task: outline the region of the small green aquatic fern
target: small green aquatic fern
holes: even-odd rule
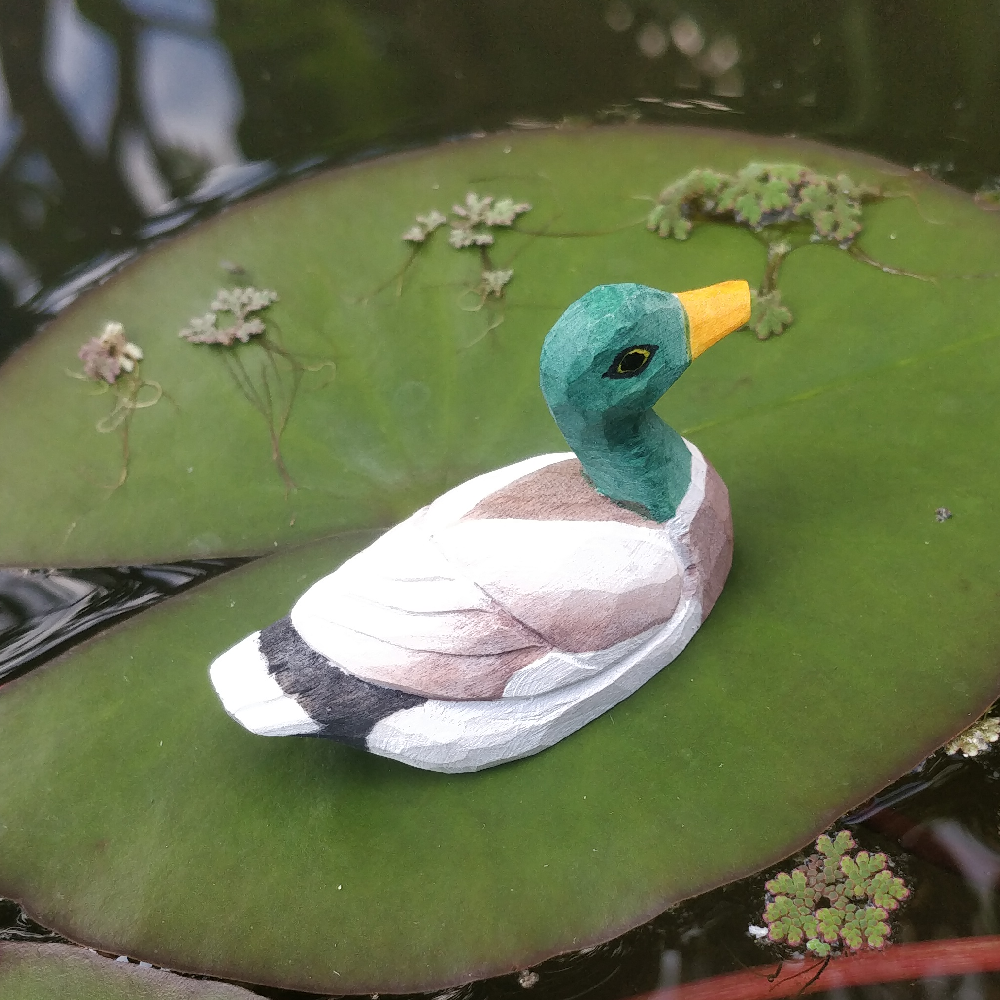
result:
[[[832,242],[847,250],[862,229],[862,207],[865,202],[883,197],[882,189],[854,182],[847,174],[825,175],[798,164],[773,164],[751,163],[733,174],[698,167],[662,190],[646,220],[647,228],[664,238],[687,239],[696,220],[730,221],[758,233],[779,227],[786,236],[795,229],[810,225],[809,242]],[[754,292],[749,326],[761,341],[783,332],[792,322],[792,313],[782,302],[776,283],[781,263],[794,248],[786,239],[769,240],[767,269],[759,291]]]
[[[834,839],[824,834],[816,841],[816,852],[789,873],[782,872],[766,883],[767,901],[763,917],[769,941],[797,948],[804,943],[807,950],[819,957],[827,957],[840,950],[880,949],[890,937],[888,914],[910,895],[904,880],[888,871],[886,855],[861,851],[853,854],[856,844],[850,832],[840,831]]]
[[[751,163],[732,175],[705,169],[696,169],[663,189],[647,219],[647,228],[663,237],[687,239],[697,218],[729,218],[758,232],[765,227],[802,221],[812,223],[816,240],[831,240],[846,248],[862,229],[862,202],[883,197],[880,188],[854,182],[847,174],[824,175],[798,164],[771,164]]]
[[[748,325],[756,334],[759,339],[764,340],[773,335],[781,334],[791,323],[793,318],[791,312],[782,302],[780,292],[776,289],[765,294],[755,290],[751,291],[751,313]]]

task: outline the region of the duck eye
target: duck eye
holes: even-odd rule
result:
[[[603,377],[614,378],[627,378],[640,374],[648,365],[657,349],[657,345],[635,345],[624,350],[618,354]]]

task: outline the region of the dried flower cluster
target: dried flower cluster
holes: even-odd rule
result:
[[[404,241],[422,244],[432,232],[446,223],[450,224],[449,242],[454,248],[460,249],[472,246],[483,247],[494,244],[494,236],[489,230],[494,227],[511,227],[517,216],[531,210],[531,205],[527,203],[516,203],[510,198],[496,199],[488,195],[480,197],[475,192],[468,192],[463,205],[452,205],[453,218],[449,221],[445,215],[436,209],[416,218],[416,223],[401,236]]]
[[[973,757],[988,749],[1000,739],[1000,718],[993,716],[984,716],[945,745],[944,750],[947,755],[961,754],[967,757]]]
[[[448,242],[455,249],[477,248],[483,251],[494,244],[495,236],[491,230],[497,227],[511,228],[518,216],[530,210],[532,206],[528,203],[519,203],[510,198],[495,199],[490,195],[480,196],[474,192],[467,192],[463,205],[452,205],[452,219],[435,209],[416,217],[415,224],[402,234],[402,240],[415,244],[423,244],[433,232],[447,223],[450,227]],[[512,277],[513,269],[494,269],[487,262],[481,273],[481,282],[477,290],[484,299],[490,296],[500,297]]]
[[[789,873],[782,872],[766,883],[767,899],[764,917],[767,939],[777,943],[784,942],[794,948],[804,943],[807,950],[820,957],[826,957],[841,949],[882,948],[889,939],[888,913],[909,897],[910,891],[902,879],[890,873],[886,855],[860,851],[851,856],[856,844],[850,832],[842,831],[832,839],[825,834],[816,841],[816,852]]]
[[[178,335],[192,343],[230,346],[237,341],[248,343],[251,337],[265,333],[265,322],[258,316],[250,316],[265,309],[278,299],[277,292],[267,289],[262,290],[252,287],[235,287],[229,290],[220,289],[210,304],[210,311],[202,316],[192,318],[186,327]],[[218,327],[218,313],[230,313],[236,321],[227,326]]]
[[[447,222],[447,217],[437,210],[433,209],[425,215],[417,215],[415,224],[402,235],[402,240],[417,243],[421,243],[425,241],[428,235]]]
[[[484,297],[489,295],[500,296],[504,288],[509,282],[513,275],[513,269],[498,269],[496,270],[486,270],[482,271],[481,276],[482,281],[481,288]]]
[[[126,340],[122,323],[108,322],[100,336],[92,338],[79,349],[78,356],[83,363],[83,373],[86,378],[105,382],[113,385],[122,372],[129,373],[133,372],[137,363],[143,359],[143,352],[137,345]]]

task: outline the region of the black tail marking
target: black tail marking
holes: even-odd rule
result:
[[[377,723],[393,713],[425,703],[426,698],[370,683],[354,676],[309,646],[286,617],[264,629],[260,634],[259,647],[268,664],[268,670],[286,694],[294,698],[322,730],[314,735],[330,738],[357,748],[366,749],[366,738]]]

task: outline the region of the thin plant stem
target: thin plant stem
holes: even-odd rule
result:
[[[693,981],[639,995],[630,1000],[776,1000],[872,984],[1000,971],[1000,935],[893,944],[881,951],[867,950],[817,961],[806,959],[784,962],[776,973],[768,966],[747,969]],[[813,977],[803,985],[798,980],[809,973]]]

